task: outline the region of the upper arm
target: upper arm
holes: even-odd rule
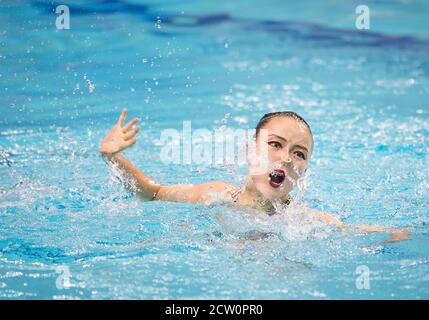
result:
[[[154,200],[159,200],[181,202],[210,204],[215,198],[217,194],[221,196],[225,195],[233,186],[225,182],[221,181],[211,181],[205,183],[196,185],[188,184],[180,184],[168,186],[163,185],[159,189],[155,196]]]
[[[331,224],[333,224],[338,227],[344,227],[344,225],[339,218],[336,217],[326,212],[318,211],[314,211],[313,215]]]

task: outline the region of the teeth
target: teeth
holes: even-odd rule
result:
[[[285,175],[283,171],[272,171],[274,172],[270,173],[270,176],[279,176],[284,177]]]
[[[277,184],[282,184],[285,179],[285,174],[284,172],[280,170],[277,170],[269,174],[271,181]]]

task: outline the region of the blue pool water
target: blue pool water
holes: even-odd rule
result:
[[[55,1],[0,1],[0,9],[0,279],[0,298],[36,299],[197,299],[201,298],[238,299],[327,299],[352,298],[412,299],[429,298],[429,173],[428,168],[429,104],[429,4],[424,1],[367,1],[371,14],[371,31],[356,31],[354,21],[357,1],[187,1],[70,1],[71,30],[56,30],[55,23]],[[252,128],[265,112],[291,109],[303,115],[314,131],[315,147],[303,200],[312,207],[331,212],[347,223],[362,223],[409,228],[412,240],[384,245],[385,234],[357,235],[328,229],[312,221],[292,221],[282,218],[252,218],[225,207],[142,201],[129,195],[98,155],[98,143],[115,121],[122,106],[143,120],[138,143],[124,154],[142,170],[164,184],[225,180],[239,185],[245,172],[240,168],[217,165],[165,165],[160,160],[160,131],[169,127],[181,130],[183,120],[191,120],[193,128],[215,129],[226,123],[230,128]],[[356,284],[359,266],[369,269],[370,289],[360,289]],[[275,235],[257,240],[253,233],[269,231]],[[87,80],[96,87],[91,93]]]

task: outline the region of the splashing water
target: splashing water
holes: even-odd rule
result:
[[[95,89],[95,85],[88,79],[86,75],[84,75],[84,79],[86,82],[88,89],[89,93],[93,93]]]
[[[88,3],[83,1],[69,6],[74,13],[71,30],[59,32],[51,28],[42,28],[52,17],[52,8],[40,1],[2,7],[0,15],[3,50],[0,57],[1,103],[5,117],[0,117],[0,298],[75,299],[285,299],[428,298],[429,152],[429,89],[428,51],[427,20],[415,15],[416,3],[391,3],[385,24],[363,34],[350,29],[348,4],[336,3],[337,10],[326,10],[320,0],[307,3],[277,2],[273,5],[265,1],[251,6],[239,0],[240,14],[226,1],[202,1],[197,7],[177,2],[128,6],[121,2]],[[162,184],[201,183],[212,180],[226,181],[238,186],[244,184],[244,167],[207,164],[202,171],[194,168],[199,166],[179,164],[165,165],[160,161],[161,144],[154,144],[163,129],[180,129],[185,119],[210,130],[227,124],[235,129],[253,129],[259,118],[270,111],[293,110],[302,115],[313,129],[315,146],[307,176],[297,179],[291,206],[273,202],[277,214],[271,215],[220,205],[210,206],[139,200],[122,186],[134,184],[116,168],[107,166],[98,153],[98,143],[116,121],[122,105],[127,107],[129,116],[145,119],[136,145],[123,153],[134,164]],[[387,234],[355,234],[332,230],[301,204],[333,214],[349,224],[361,223],[410,228],[412,240],[382,246]],[[361,290],[356,287],[356,268],[363,265],[371,270],[371,290]],[[69,270],[71,288],[60,289],[57,270]],[[385,16],[382,2],[371,4],[371,12]],[[82,75],[90,94],[82,94]],[[96,15],[103,22],[87,26]]]

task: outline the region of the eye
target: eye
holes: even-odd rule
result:
[[[272,141],[268,142],[268,144],[276,149],[278,149],[282,148],[282,144],[276,141]]]
[[[295,151],[294,154],[300,158],[304,160],[306,159],[306,157],[304,153],[300,151]]]

